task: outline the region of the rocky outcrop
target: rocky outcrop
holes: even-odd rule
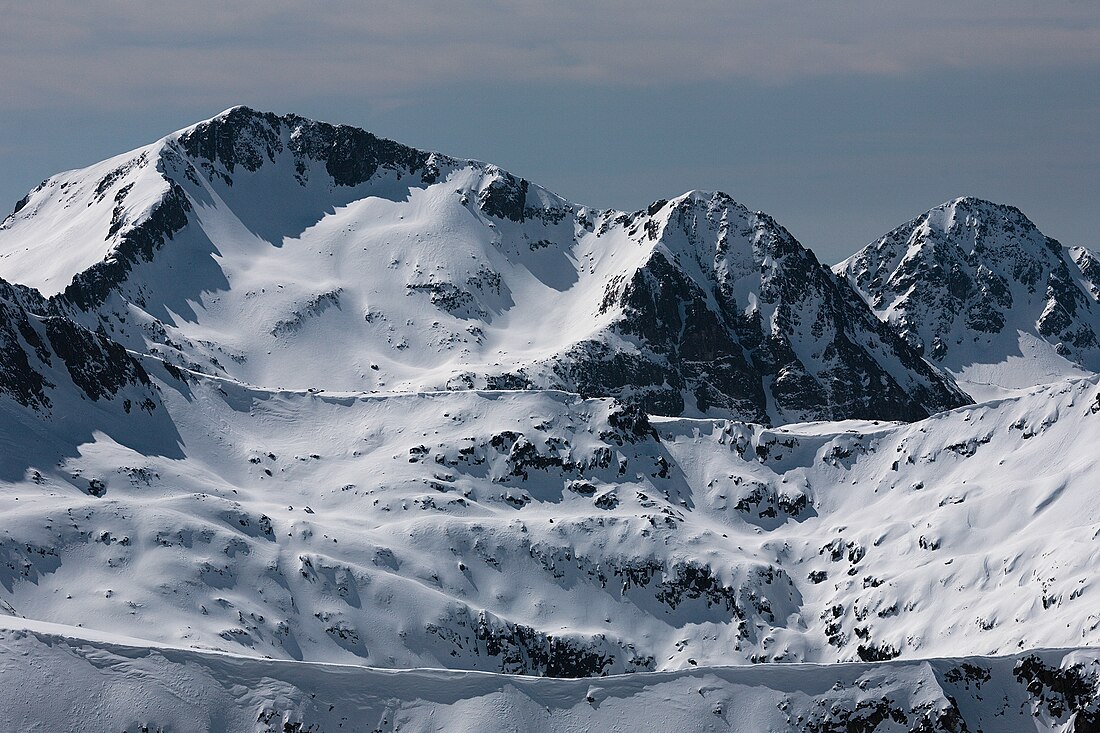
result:
[[[285,149],[292,154],[297,174],[301,183],[310,161],[323,163],[335,186],[353,187],[370,180],[381,168],[417,176],[426,184],[433,182],[440,171],[430,163],[432,154],[381,138],[357,128],[314,121],[294,115],[279,116],[239,106],[182,132],[175,140],[181,149],[207,173],[220,177],[230,184],[237,167],[255,173],[265,162],[274,162]]]
[[[23,406],[48,412],[52,405],[51,393],[55,390],[75,390],[75,394],[94,401],[113,399],[129,386],[138,387],[138,406],[151,412],[156,406],[150,380],[141,364],[120,345],[101,334],[91,332],[60,316],[41,316],[28,312],[22,303],[34,300],[33,295],[0,280],[0,358],[4,364],[0,371],[0,395],[6,395]],[[127,398],[124,409],[128,412],[135,402]],[[45,302],[39,299],[39,304],[47,310]]]
[[[41,410],[50,406],[50,400],[47,394],[47,388],[53,386],[42,374],[41,365],[51,363],[51,354],[39,332],[32,325],[28,315],[15,300],[10,286],[0,280],[0,358],[4,366],[0,370],[0,394],[6,395],[25,406]]]

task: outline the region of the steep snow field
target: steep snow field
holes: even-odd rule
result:
[[[109,159],[85,169],[67,172],[48,179],[16,204],[15,213],[23,213],[20,217],[11,217],[0,229],[0,268],[5,279],[32,287],[47,297],[60,293],[72,282],[73,276],[93,266],[109,255],[113,248],[112,236],[118,232],[117,222],[139,220],[148,215],[168,190],[168,185],[158,170],[157,161],[164,143],[157,143]]]

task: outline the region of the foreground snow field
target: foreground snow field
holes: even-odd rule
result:
[[[771,218],[717,194],[690,193],[634,213],[589,210],[487,164],[418,151],[350,128],[236,108],[142,149],[46,180],[0,228],[0,314],[0,730],[375,730],[1098,731],[1100,514],[1096,490],[1100,469],[1099,288],[1094,255],[1047,239],[1015,209],[964,198],[936,207],[830,271]]]
[[[998,658],[941,659],[873,664],[801,665],[763,665],[752,667],[709,667],[588,679],[538,679],[485,673],[419,669],[403,670],[268,660],[145,645],[48,625],[0,623],[0,725],[4,730],[219,731],[260,731],[267,733],[318,731],[497,732],[648,731],[674,733],[688,731],[799,732],[895,731],[1033,733],[1037,731],[1096,731],[1100,720],[1096,702],[1100,654],[1097,650],[1045,651]],[[38,701],[44,688],[51,690],[49,706]]]

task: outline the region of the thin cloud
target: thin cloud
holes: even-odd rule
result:
[[[1100,4],[1094,2],[991,0],[964,2],[883,3],[878,0],[787,0],[665,3],[610,0],[601,3],[481,0],[458,4],[441,0],[307,3],[276,0],[245,0],[231,4],[201,0],[186,3],[132,2],[6,2],[0,40],[0,93],[9,105],[27,109],[71,103],[104,107],[139,105],[166,99],[198,104],[209,98],[354,94],[392,98],[453,83],[537,83],[551,81],[630,86],[730,79],[777,83],[823,75],[906,75],[930,70],[1076,68],[1100,65]]]

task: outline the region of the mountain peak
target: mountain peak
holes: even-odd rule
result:
[[[285,119],[292,116],[281,116],[273,112],[264,112],[245,105],[239,104],[230,107],[209,118],[196,122],[167,135],[164,141],[177,141],[181,138],[185,139],[192,136],[198,131],[206,130],[214,127],[221,131],[230,130],[239,130],[243,125],[250,124],[254,125],[265,123],[267,127],[275,126]]]
[[[260,112],[244,104],[236,104],[227,108],[214,117],[222,117],[234,114],[256,114]]]
[[[195,125],[214,120],[244,116],[261,116],[265,114],[275,114],[273,113],[266,113],[259,111],[244,104],[238,104],[229,107],[217,114],[207,120],[202,121]]]
[[[746,215],[752,213],[748,208],[723,191],[716,190],[692,189],[667,201],[663,200],[656,202],[649,207],[649,212],[652,216],[662,209],[669,213],[676,209],[685,207],[692,208],[701,207],[709,211],[717,211],[725,209],[733,210]],[[665,207],[666,203],[671,205]]]
[[[878,239],[834,268],[856,287],[879,316],[891,322],[910,343],[963,379],[981,365],[986,382],[994,372],[996,385],[1013,388],[1035,383],[1036,376],[1030,361],[1014,358],[1022,353],[1041,353],[1051,376],[1076,373],[1082,365],[1100,364],[1100,313],[1086,286],[1097,275],[1082,270],[1091,260],[1079,257],[1081,264],[1055,240],[1045,236],[1017,207],[965,196],[945,202]]]
[[[980,209],[989,210],[997,210],[1010,209],[1018,211],[1015,207],[1001,203],[971,195],[965,195],[948,200],[939,206],[933,208],[951,207],[978,210]]]
[[[728,194],[724,192],[716,190],[698,189],[691,189],[672,200],[676,202],[706,203],[708,204],[713,203],[725,205],[741,206]]]
[[[982,237],[987,237],[994,232],[1007,230],[1012,235],[1011,239],[1018,244],[1023,243],[1026,238],[1017,235],[1025,232],[1030,234],[1038,231],[1034,224],[1016,207],[970,196],[956,198],[934,207],[919,218],[930,229],[945,233],[967,229],[975,229]],[[1038,238],[1043,239],[1041,234]]]
[[[55,302],[80,314],[89,328],[114,333],[136,352],[154,350],[180,366],[256,384],[312,386],[302,375],[326,374],[324,387],[355,391],[489,387],[549,387],[626,399],[660,414],[719,412],[765,422],[844,417],[917,418],[967,401],[955,386],[888,334],[857,297],[771,216],[749,210],[721,191],[693,190],[641,212],[589,212],[493,165],[423,152],[354,128],[236,106],[116,162],[73,175],[35,196],[17,228],[0,234],[0,276],[17,260]],[[63,246],[82,257],[41,278],[42,253]],[[77,208],[85,219],[60,240],[49,222]],[[132,319],[136,307],[156,326],[148,327]],[[258,318],[264,324],[257,335],[241,326]],[[38,252],[24,251],[34,236],[43,240]],[[233,334],[222,342],[211,342],[209,333]]]

